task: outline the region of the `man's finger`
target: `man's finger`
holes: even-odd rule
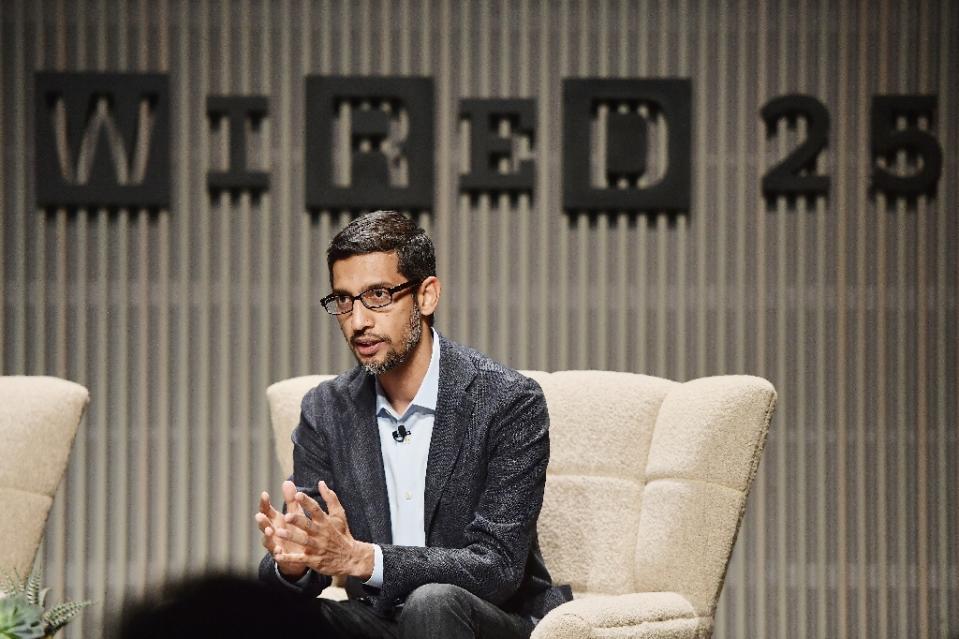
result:
[[[276,512],[271,503],[269,494],[265,491],[261,493],[259,503],[259,512],[262,513],[268,517],[271,517],[274,512]]]
[[[255,520],[261,532],[265,533],[270,526],[270,518],[265,515],[261,512],[257,512],[255,516]]]
[[[282,493],[287,507],[287,511],[293,510],[297,505],[295,498],[297,491],[296,486],[291,480],[285,480],[282,485]]]
[[[311,517],[315,521],[326,517],[326,513],[316,501],[308,495],[298,491],[295,495],[295,499],[299,506],[305,510]]]
[[[315,525],[312,520],[307,517],[301,512],[297,513],[288,513],[284,515],[284,521],[290,525],[310,533]]]
[[[261,539],[261,543],[266,550],[272,554],[278,552],[285,552],[286,550],[281,540],[275,535],[275,531],[272,527],[268,526],[263,532]]]
[[[345,512],[335,492],[326,485],[325,481],[320,480],[318,484],[318,489],[320,494],[327,506],[328,512],[331,515],[342,516],[345,521]]]
[[[287,540],[304,547],[309,547],[318,548],[319,544],[305,531],[296,527],[290,527],[277,530],[275,535],[280,539]]]
[[[274,561],[283,563],[302,564],[309,564],[313,558],[313,556],[302,553],[287,553],[281,552],[273,554]]]

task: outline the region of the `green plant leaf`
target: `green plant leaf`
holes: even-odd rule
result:
[[[42,617],[43,613],[42,608],[27,601],[26,597],[21,593],[0,598],[0,639],[40,639],[46,634]]]
[[[92,604],[90,601],[77,601],[58,604],[52,608],[43,615],[43,620],[46,626],[46,630],[47,634],[52,635],[66,625],[70,621],[84,608]]]
[[[0,639],[39,639],[51,637],[68,623],[84,608],[93,603],[89,601],[66,602],[58,604],[47,611],[43,610],[50,588],[41,588],[43,571],[38,561],[28,578],[23,579],[16,571],[13,576],[3,574],[0,590]]]
[[[27,600],[32,604],[43,607],[43,603],[40,597],[40,593],[42,577],[42,571],[38,563],[27,579],[25,587],[25,592]]]

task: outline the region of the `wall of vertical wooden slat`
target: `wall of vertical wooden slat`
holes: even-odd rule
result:
[[[435,81],[435,210],[409,212],[434,236],[445,291],[438,329],[517,368],[626,370],[682,379],[721,373],[752,373],[771,379],[781,400],[719,606],[716,637],[952,637],[959,634],[959,392],[959,216],[959,8],[950,0],[629,1],[211,0],[10,0],[0,3],[0,336],[0,374],[56,374],[89,386],[92,401],[49,520],[43,551],[51,596],[97,600],[64,635],[96,638],[127,596],[140,596],[164,580],[210,569],[252,570],[260,554],[252,514],[258,491],[279,486],[263,392],[268,383],[294,375],[345,370],[352,359],[318,301],[327,289],[324,247],[350,216],[346,211],[304,211],[305,77],[310,74],[428,75]],[[37,209],[34,203],[34,72],[39,71],[158,71],[170,74],[172,186],[169,210]],[[685,215],[562,211],[562,79],[569,77],[677,77],[693,78],[693,208]],[[870,193],[869,112],[872,95],[936,93],[939,113],[930,128],[945,153],[937,195],[910,204]],[[532,196],[465,195],[457,189],[466,158],[458,101],[475,97],[536,99],[535,186]],[[832,179],[829,197],[767,205],[760,192],[761,176],[805,136],[804,126],[767,135],[758,110],[773,97],[791,93],[813,94],[828,107],[833,125],[817,170]],[[268,95],[270,114],[251,138],[251,164],[270,173],[271,188],[261,196],[210,194],[205,173],[226,166],[228,137],[205,116],[207,95]]]

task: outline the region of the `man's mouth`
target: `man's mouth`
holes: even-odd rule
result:
[[[356,351],[360,356],[369,357],[377,353],[383,340],[365,338],[353,339],[353,343]]]

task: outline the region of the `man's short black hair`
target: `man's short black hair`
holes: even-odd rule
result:
[[[398,260],[398,270],[409,281],[421,281],[436,274],[436,262],[433,244],[426,232],[406,216],[396,211],[382,210],[359,216],[342,229],[332,240],[327,251],[327,260],[332,285],[332,274],[333,264],[337,261],[354,256],[380,252],[388,253],[395,252]]]
[[[326,252],[331,286],[333,275],[333,263],[354,256],[380,252],[397,254],[398,271],[409,281],[419,283],[428,277],[436,275],[436,262],[433,244],[426,232],[405,215],[393,210],[380,210],[359,216],[342,229],[332,240]],[[427,319],[428,326],[432,327],[435,319],[431,314]]]

